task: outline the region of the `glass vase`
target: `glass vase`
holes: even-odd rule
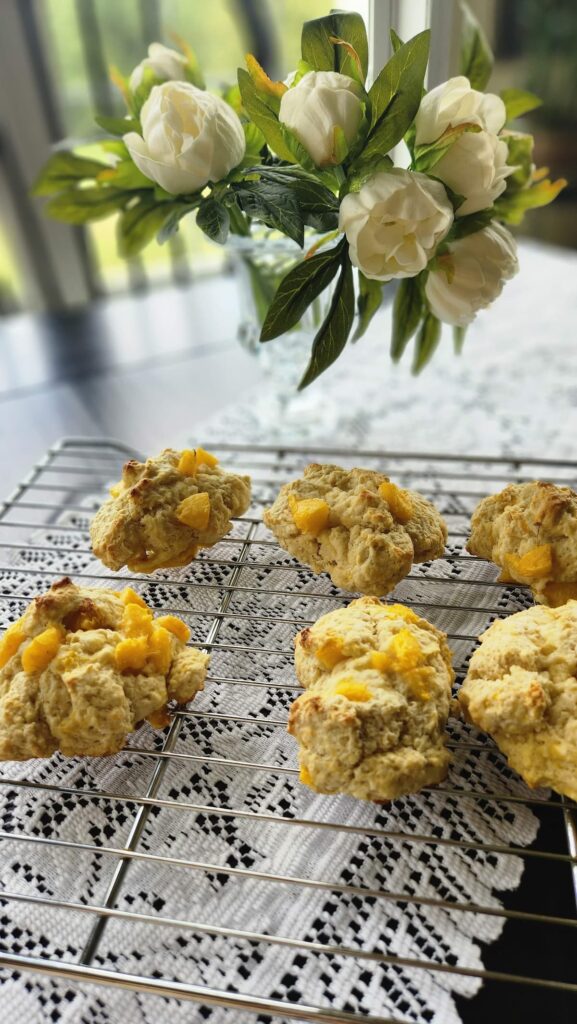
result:
[[[308,236],[303,250],[291,239],[261,227],[247,237],[230,236],[229,249],[239,285],[240,317],[237,337],[242,347],[256,359],[265,376],[266,386],[254,410],[275,435],[292,435],[298,440],[319,438],[330,432],[335,413],[324,394],[322,403],[314,384],[303,392],[297,390],[310,358],[313,341],[328,311],[332,295],[331,285],[308,307],[300,321],[274,340],[264,343],[259,341],[262,325],[269,307],[283,278],[315,243],[317,235]]]

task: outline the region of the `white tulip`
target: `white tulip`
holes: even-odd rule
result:
[[[361,187],[359,192],[346,195],[340,205],[339,228],[346,233],[352,263],[360,269],[366,277],[378,280],[387,280],[414,276],[424,269],[440,241],[445,237],[453,222],[453,209],[442,184],[420,173],[395,168],[388,172],[378,173]]]
[[[438,139],[449,126],[454,126],[467,122],[476,124],[486,131],[496,134],[503,128],[506,120],[506,110],[503,100],[495,94],[480,92],[471,88],[469,81],[465,76],[458,76],[447,81],[432,90],[423,97],[415,120],[417,146],[433,142]]]
[[[186,72],[188,61],[187,57],[175,50],[157,42],[149,44],[148,57],[144,58],[133,70],[129,79],[130,90],[134,92],[141,84],[145,70],[150,69],[158,79],[167,80],[186,81]]]
[[[358,83],[348,76],[336,72],[312,71],[305,74],[298,83],[287,90],[281,98],[279,120],[287,126],[307,151],[317,166],[324,167],[335,163],[335,127],[341,128],[349,148],[355,140],[363,117],[362,90]]]
[[[515,240],[508,230],[494,220],[486,228],[450,243],[449,251],[438,259],[436,268],[429,272],[425,287],[426,296],[432,313],[442,321],[456,326],[465,327],[472,321],[479,310],[488,307],[500,294],[506,281],[513,277],[518,271],[517,250]]]
[[[124,141],[136,166],[147,176],[172,194],[191,193],[203,188],[209,181],[218,182],[240,163],[245,152],[245,138],[241,122],[236,114],[224,100],[189,83],[183,82],[167,82],[154,87],[140,112],[142,135],[132,132],[124,136]]]
[[[491,207],[495,200],[506,189],[506,178],[514,172],[514,168],[507,165],[508,149],[507,143],[488,131],[481,131],[477,133],[466,132],[457,139],[431,171],[456,193],[465,197],[465,201],[456,210],[457,218]]]

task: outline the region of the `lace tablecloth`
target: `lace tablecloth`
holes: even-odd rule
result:
[[[454,994],[472,995],[481,984],[478,978],[420,970],[242,940],[243,930],[478,969],[483,967],[481,942],[492,942],[502,930],[502,918],[450,911],[434,904],[439,898],[499,907],[497,893],[517,887],[522,871],[521,858],[483,850],[483,845],[530,845],[537,833],[537,819],[525,804],[469,801],[428,792],[381,810],[346,798],[318,797],[296,783],[294,744],[280,727],[295,691],[288,650],[294,630],[284,622],[248,623],[245,614],[308,620],[333,607],[340,596],[327,580],[304,573],[265,544],[250,554],[267,568],[242,569],[244,583],[269,593],[236,593],[229,610],[240,615],[223,623],[211,672],[219,678],[256,679],[265,686],[235,688],[214,682],[193,707],[222,717],[217,722],[195,717],[184,720],[173,750],[199,756],[199,761],[171,760],[157,795],[170,803],[246,808],[245,819],[160,806],[150,815],[138,848],[145,854],[195,861],[215,868],[193,871],[145,858],[132,862],[115,906],[127,912],[175,919],[170,928],[110,920],[94,960],[95,966],[364,1013],[372,1012],[422,1024],[457,1024]],[[445,340],[431,368],[415,381],[404,366],[392,369],[387,356],[388,316],[384,313],[363,341],[316,387],[317,401],[328,405],[326,434],[317,420],[318,442],[408,450],[572,455],[577,418],[572,329],[551,310],[577,305],[573,283],[577,258],[568,256],[553,269],[534,246],[522,254],[522,275],[509,285],[498,307],[472,326],[463,358],[454,359]],[[86,851],[5,841],[0,846],[0,871],[5,889],[90,905],[103,901],[117,860],[93,852],[100,847],[120,848],[126,841],[136,808],[128,798],[142,795],[150,781],[154,760],[135,753],[92,762],[62,759],[3,767],[3,776],[88,792],[86,797],[2,787],[1,829],[86,843]],[[137,1024],[156,1020],[234,1022],[254,1020],[253,1015],[177,1002],[166,1004],[128,992],[73,986],[25,974],[6,980],[0,991],[0,1016],[19,1024]],[[0,941],[8,950],[78,962],[92,923],[89,915],[13,902],[0,909]],[[63,523],[75,531],[51,531],[50,544],[66,546],[66,553],[18,552],[1,585],[12,588],[16,600],[3,608],[6,624],[21,613],[22,600],[44,589],[46,570],[80,576],[102,571],[80,549],[86,545],[85,516],[69,513]],[[166,574],[166,585],[141,586],[153,606],[177,605],[201,643],[207,631],[197,613],[213,613],[231,572],[201,559],[188,569]],[[524,796],[528,791],[488,743],[485,751],[458,749],[448,784]],[[258,420],[250,399],[204,427],[200,440],[266,441],[279,427]],[[449,632],[478,632],[491,617],[488,611],[478,622],[455,607],[434,620]],[[330,879],[339,894],[295,884],[273,884],[242,876],[242,868],[304,880]],[[347,823],[349,833],[255,821],[254,814]],[[463,840],[468,847],[408,843],[378,834],[381,830]],[[207,756],[277,766],[272,775],[203,763]],[[351,885],[406,894],[407,903],[342,891]],[[154,749],[161,741],[147,726],[136,735],[131,746]],[[257,644],[280,653],[265,659],[232,648]],[[89,798],[94,789],[124,794],[124,801],[106,803]],[[419,599],[418,579],[400,586],[396,597]],[[495,591],[478,587],[477,604],[490,609]],[[464,726],[453,723],[453,740],[479,739]],[[180,920],[212,923],[213,933],[178,925]],[[511,592],[505,612],[524,606],[524,595]],[[260,728],[226,719],[239,714],[265,722]],[[438,563],[448,579],[459,574],[454,563]],[[479,582],[494,580],[492,568],[479,566]],[[462,641],[457,655],[464,663],[472,645]],[[431,906],[410,902],[411,893],[434,901]],[[18,573],[22,565],[39,567],[39,575]],[[235,939],[218,934],[220,926],[238,931]],[[230,561],[231,548],[210,553]],[[246,525],[238,524],[239,551]]]

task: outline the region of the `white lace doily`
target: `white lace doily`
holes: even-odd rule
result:
[[[155,796],[168,804],[152,808],[114,904],[119,910],[156,919],[158,924],[109,919],[92,964],[97,967],[328,1008],[430,1024],[455,1024],[459,1019],[453,995],[473,996],[481,979],[364,958],[362,952],[482,971],[482,947],[499,936],[504,918],[439,906],[443,901],[500,908],[499,893],[516,888],[522,874],[522,858],[489,848],[531,845],[539,821],[521,798],[547,796],[527,789],[490,742],[456,720],[450,726],[455,760],[444,785],[382,808],[344,797],[318,796],[297,782],[295,743],[283,728],[296,687],[290,651],[295,630],[349,598],[269,543],[244,545],[242,539],[271,540],[263,527],[239,521],[229,541],[203,553],[187,570],[160,572],[136,585],[154,608],[176,610],[193,628],[193,640],[201,646],[218,620],[208,686],[182,718],[172,753],[188,756],[168,758]],[[15,893],[91,906],[102,903],[118,866],[118,856],[96,852],[124,847],[139,806],[130,800],[146,795],[157,761],[147,754],[126,752],[107,759],[63,759],[2,765],[3,779],[26,780],[45,788],[0,787],[1,831],[32,837],[30,842],[3,840],[0,847],[1,886]],[[0,990],[0,1007],[12,1023],[110,1024],[266,1021],[272,1018],[170,1000],[166,1003],[128,991],[48,981],[28,972],[8,979]],[[516,611],[529,601],[521,590],[494,587],[495,569],[481,562],[439,560],[432,568],[418,567],[394,592],[452,635],[458,670],[463,668],[477,636],[496,615]],[[96,583],[103,569],[87,552],[86,514],[67,512],[54,527],[34,534],[32,546],[16,553],[0,584],[15,599],[2,605],[3,627],[21,615],[23,604],[61,574]],[[10,900],[0,909],[0,942],[8,951],[78,962],[94,924],[94,915]],[[439,493],[435,501],[454,526],[465,527],[472,501]],[[144,725],[129,744],[131,748],[160,750],[164,736]],[[297,947],[241,938],[243,930],[296,941]],[[316,943],[357,952],[359,957],[316,953]],[[256,484],[255,516],[275,489]],[[85,849],[33,842],[33,837],[85,845]],[[294,819],[340,825],[345,829],[289,824]],[[230,595],[224,618],[214,619],[225,593]],[[98,801],[90,795],[101,790],[122,798]],[[452,607],[423,610],[418,601]],[[163,859],[190,861],[204,867],[179,865]],[[328,883],[322,889],[293,881]],[[218,928],[234,930],[234,937],[218,934]],[[85,497],[87,509],[100,500]],[[468,611],[473,590],[476,612]],[[218,808],[243,812],[219,815]],[[349,887],[373,890],[368,896]],[[460,553],[460,540],[448,550]]]

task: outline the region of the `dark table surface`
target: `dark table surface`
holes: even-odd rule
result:
[[[235,339],[238,303],[237,285],[231,276],[204,278],[186,288],[166,287],[138,297],[116,297],[76,311],[43,316],[23,315],[0,321],[0,491],[4,497],[48,446],[63,436],[108,436],[122,440],[138,449],[151,451],[180,442],[201,422],[239,398],[261,377],[256,361],[243,351]]]
[[[115,437],[145,452],[183,442],[199,423],[238,400],[263,377],[261,371],[234,339],[238,315],[238,292],[231,276],[201,279],[186,288],[163,288],[144,296],[114,298],[85,309],[57,315],[15,317],[0,323],[0,491],[6,496],[32,464],[61,436],[72,435]],[[482,952],[487,970],[505,969],[527,975],[577,981],[577,946],[574,928],[552,927],[544,943],[542,927],[526,922],[507,920],[501,938]],[[558,1024],[570,1024],[577,1020],[577,998],[573,995],[494,982],[485,986],[471,1002],[456,998],[463,1021],[475,1024],[494,1022],[540,1022],[548,1018]],[[528,859],[521,885],[514,894],[501,894],[508,908],[540,911],[565,916],[575,912],[569,867],[565,863],[552,869],[550,862]],[[542,824],[536,845],[543,850],[568,851],[560,815],[544,808],[540,813]]]

